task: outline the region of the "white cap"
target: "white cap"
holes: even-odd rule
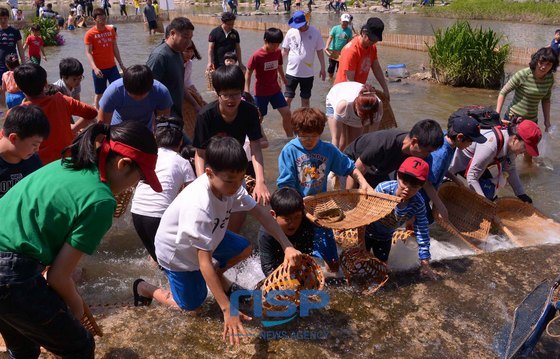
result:
[[[342,14],[340,20],[344,22],[344,21],[349,22],[351,22],[351,16],[348,14]]]

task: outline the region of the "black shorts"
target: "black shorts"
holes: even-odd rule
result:
[[[309,99],[311,96],[311,89],[312,91],[314,77],[305,78],[295,77],[290,75],[286,75],[287,82],[286,87],[284,94],[286,98],[294,98],[297,87],[300,85],[300,97],[303,99]]]
[[[157,21],[155,20],[151,20],[153,21],[148,21],[148,25],[150,30],[156,30],[157,28]]]

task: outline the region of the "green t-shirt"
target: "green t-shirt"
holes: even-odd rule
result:
[[[24,178],[0,199],[0,211],[2,215],[0,230],[0,251],[20,253],[35,259],[46,265],[51,265],[65,242],[76,249],[91,256],[104,235],[111,228],[113,214],[116,206],[116,202],[108,185],[100,181],[98,169],[73,170],[62,165],[60,161],[55,161]]]
[[[329,48],[330,50],[341,51],[344,46],[352,39],[352,32],[350,27],[345,28],[347,29],[342,29],[341,25],[336,25],[331,29],[330,34],[333,38],[330,44]]]

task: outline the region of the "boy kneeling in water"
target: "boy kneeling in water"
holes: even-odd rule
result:
[[[400,197],[402,200],[391,214],[366,226],[365,244],[368,250],[373,250],[374,255],[380,260],[386,262],[388,259],[392,244],[392,235],[398,227],[415,217],[413,224],[415,234],[418,245],[419,256],[421,268],[421,275],[426,276],[433,280],[438,279],[429,264],[430,254],[429,250],[430,242],[428,223],[424,201],[419,191],[427,180],[429,172],[429,166],[423,159],[416,157],[408,157],[401,165],[397,172],[397,180],[381,182],[376,186],[375,191]]]
[[[238,316],[231,316],[229,299],[225,293],[231,289],[231,284],[223,276],[224,272],[251,255],[252,250],[249,241],[227,229],[231,214],[238,211],[249,211],[280,244],[284,252],[284,260],[295,266],[296,261],[301,253],[294,248],[280,227],[264,207],[258,205],[242,186],[247,164],[247,157],[240,143],[232,137],[214,138],[210,140],[205,153],[206,165],[205,172],[179,194],[164,213],[155,238],[156,255],[168,278],[171,292],[161,289],[140,279],[136,280],[133,286],[135,305],[149,305],[154,297],[160,303],[188,311],[194,311],[200,308],[207,296],[207,284],[224,314],[224,341],[228,336],[231,344],[239,344],[239,334],[246,334],[240,319],[250,320],[251,318],[240,312]],[[214,268],[212,258],[218,260],[218,268]]]

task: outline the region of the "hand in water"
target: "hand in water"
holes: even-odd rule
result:
[[[420,266],[420,273],[421,277],[423,277],[429,279],[433,281],[438,281],[439,277],[433,270],[430,265],[428,260],[422,260]]]
[[[239,311],[239,316],[231,316],[229,309],[224,312],[224,323],[223,340],[227,342],[227,338],[229,338],[230,345],[239,345],[239,336],[246,336],[247,334],[243,326],[241,321],[243,320],[247,321],[252,320],[252,318]]]

